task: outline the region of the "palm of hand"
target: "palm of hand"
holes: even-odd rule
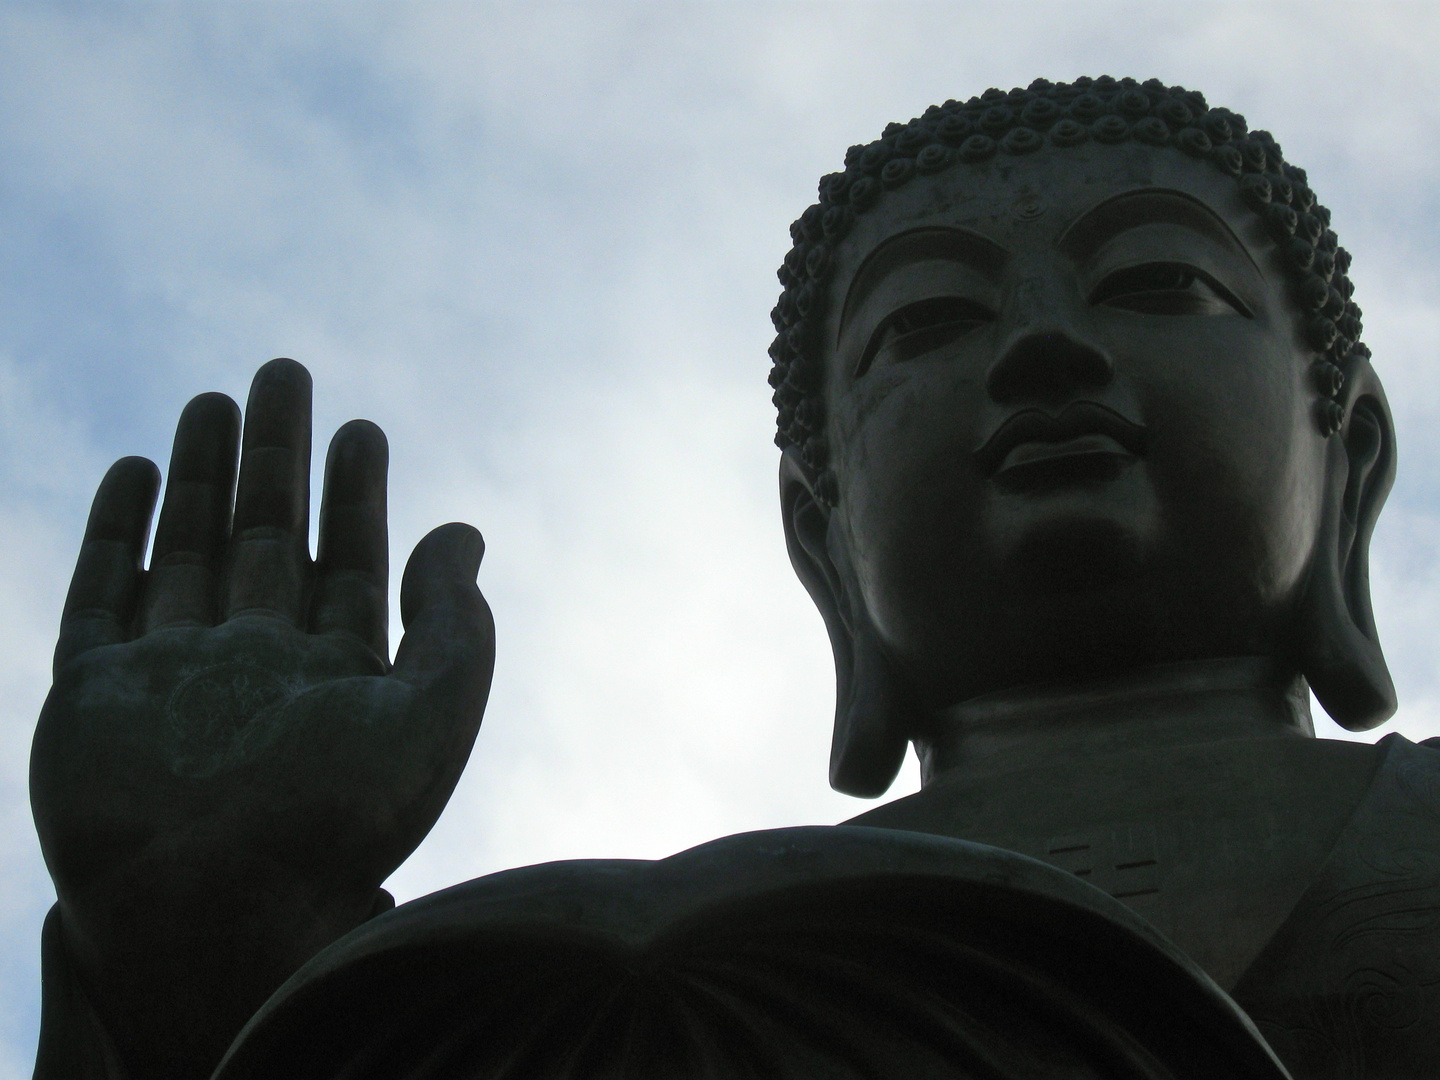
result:
[[[277,618],[251,615],[211,627],[179,627],[152,632],[134,641],[98,647],[73,659],[57,675],[36,741],[37,809],[43,791],[48,845],[57,881],[79,890],[156,858],[194,870],[216,854],[234,860],[239,852],[262,850],[288,875],[328,878],[332,889],[349,883],[369,894],[423,838],[442,806],[469,746],[444,746],[446,730],[421,713],[413,687],[380,671],[376,655],[345,635],[309,635]]]
[[[474,581],[484,543],[468,525],[444,525],[423,539],[407,566],[400,597],[406,632],[392,666],[387,657],[386,445],[378,427],[356,420],[337,432],[328,454],[316,560],[307,554],[311,380],[294,361],[273,361],[256,374],[241,439],[238,408],[221,394],[192,400],[180,420],[149,570],[141,567],[159,473],[143,458],[117,461],[98,491],[62,619],[53,686],[37,727],[31,762],[32,805],[71,943],[94,983],[126,984],[138,978],[135,959],[118,966],[107,952],[138,956],[148,934],[158,957],[176,919],[193,921],[199,941],[213,922],[236,921],[277,939],[243,948],[268,952],[243,997],[262,996],[299,961],[371,911],[378,887],[430,830],[458,780],[480,724],[493,667],[493,622]],[[241,1020],[259,1001],[236,1001]],[[249,960],[215,957],[218,966]]]

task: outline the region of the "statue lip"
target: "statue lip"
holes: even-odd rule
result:
[[[1056,416],[1036,408],[1025,409],[1009,417],[975,452],[976,461],[987,476],[1059,459],[1105,457],[1139,457],[1144,455],[1147,439],[1147,429],[1108,407],[1092,401],[1080,400],[1069,404]]]

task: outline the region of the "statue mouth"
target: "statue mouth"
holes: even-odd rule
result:
[[[1088,400],[1070,403],[1056,417],[1039,409],[1026,409],[1008,418],[974,454],[984,474],[1009,487],[1024,489],[1112,479],[1125,464],[1144,455],[1147,439],[1147,429],[1107,407]]]

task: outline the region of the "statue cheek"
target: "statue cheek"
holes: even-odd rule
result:
[[[1310,419],[1309,391],[1281,373],[1276,378],[1234,379],[1228,393],[1196,394],[1183,414],[1172,414],[1156,423],[1150,466],[1171,545],[1180,559],[1211,568],[1264,606],[1283,601],[1297,587],[1314,548],[1324,494],[1323,444]]]
[[[1299,453],[1291,460],[1287,478],[1272,489],[1273,501],[1265,520],[1266,530],[1265,561],[1262,565],[1262,586],[1267,602],[1285,602],[1292,598],[1301,586],[1318,545],[1323,542],[1322,527],[1326,480],[1324,465],[1318,454]]]
[[[979,572],[993,560],[982,530],[985,513],[985,494],[964,468],[909,459],[892,473],[893,481],[887,484],[871,474],[852,500],[841,499],[859,603],[881,639],[899,654],[908,654],[936,640],[949,639],[956,618],[969,618],[974,606],[967,598]]]

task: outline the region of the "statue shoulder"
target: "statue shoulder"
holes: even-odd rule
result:
[[[1233,992],[1296,1074],[1380,1078],[1432,1075],[1440,1055],[1440,1030],[1430,1021],[1440,1007],[1440,746],[1413,743],[1393,734],[1372,747],[1379,760],[1367,794],[1350,817],[1320,875]]]
[[[1411,844],[1440,848],[1440,738],[1428,739],[1416,744],[1394,733],[1382,740],[1376,747],[1385,753],[1369,803],[1377,825],[1383,822],[1393,829],[1404,829]]]

